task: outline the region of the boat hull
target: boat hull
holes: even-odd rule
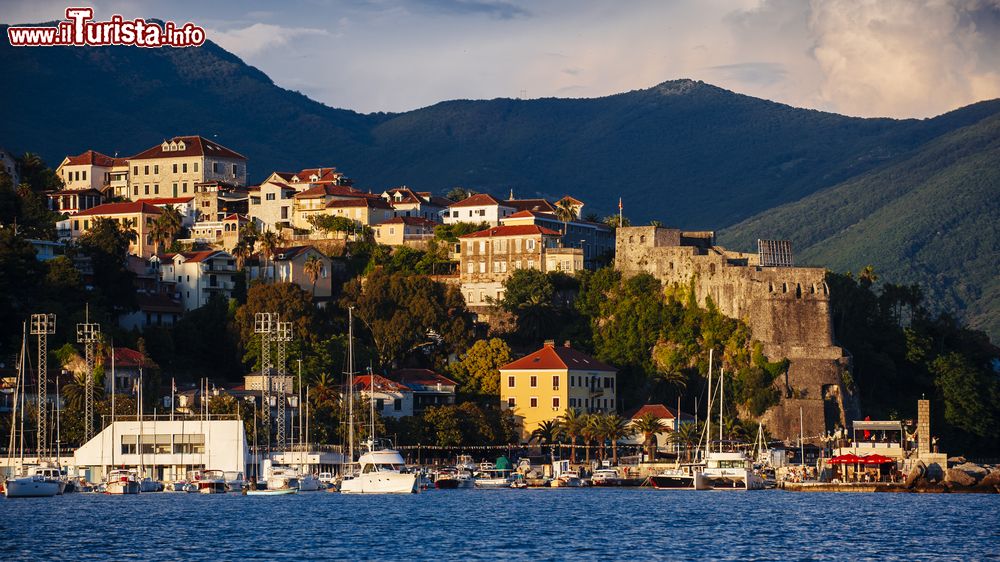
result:
[[[298,493],[298,489],[288,489],[270,490],[264,489],[266,490],[247,490],[244,495],[253,496],[269,496],[290,495]]]
[[[138,482],[132,481],[122,482],[124,481],[114,481],[106,484],[105,490],[105,494],[112,495],[132,495],[140,493],[140,486]]]
[[[650,477],[650,484],[656,489],[695,489],[695,477],[691,476],[654,475]]]
[[[435,480],[434,487],[438,489],[470,489],[475,487],[475,480],[470,478],[447,478]]]
[[[51,480],[28,478],[20,478],[7,481],[4,487],[4,497],[13,498],[46,497],[52,497],[59,494],[60,486],[60,482]]]
[[[340,492],[350,494],[354,493],[371,494],[397,494],[418,493],[417,475],[412,473],[374,472],[375,473],[362,474],[355,477],[343,480],[341,484]]]
[[[200,482],[198,492],[202,494],[223,494],[227,492],[227,487],[226,482]]]
[[[727,471],[719,474],[703,473],[696,476],[696,489],[701,490],[759,490],[764,489],[764,480],[750,471]]]

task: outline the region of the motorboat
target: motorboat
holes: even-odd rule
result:
[[[370,444],[369,451],[361,455],[359,459],[360,472],[352,477],[346,477],[342,480],[340,491],[344,493],[417,493],[419,489],[417,474],[406,470],[404,460],[398,451],[391,449],[377,449]]]
[[[204,494],[217,494],[226,493],[228,489],[224,471],[220,470],[205,470],[201,472],[201,478],[196,481],[198,488],[198,492]]]
[[[165,484],[164,491],[167,492],[185,492],[189,482],[182,480],[177,481],[169,482]]]
[[[140,488],[140,492],[143,493],[161,492],[165,489],[163,483],[156,481],[148,477],[144,477],[139,480]]]
[[[696,472],[699,472],[703,465],[688,464],[690,465],[680,465],[673,468],[666,469],[656,474],[649,477],[650,484],[657,489],[695,489]]]
[[[562,472],[550,482],[550,487],[581,487],[584,485],[582,480],[577,472],[572,470]]]
[[[764,479],[753,470],[752,459],[742,452],[709,452],[706,458],[706,465],[703,471],[695,473],[695,488],[699,490],[757,490],[764,489],[765,485]]]
[[[224,478],[228,492],[241,492],[246,485],[243,473],[236,471],[226,471],[224,474]]]
[[[457,467],[447,467],[439,470],[434,482],[434,487],[438,489],[458,489],[471,488],[475,487],[476,479],[469,471],[461,469]]]
[[[26,468],[24,476],[8,479],[4,486],[4,496],[10,498],[45,497],[51,497],[61,494],[65,487],[65,481],[62,477],[58,468],[43,466],[31,466]]]
[[[128,495],[139,494],[141,490],[140,483],[136,476],[136,474],[133,470],[118,469],[110,472],[106,480],[104,493],[111,495]]]
[[[481,469],[475,476],[475,487],[482,489],[490,489],[509,488],[516,481],[513,471],[506,469],[489,468],[487,469]]]
[[[300,491],[299,483],[300,477],[297,471],[291,468],[285,467],[271,467],[269,476],[266,481],[266,490],[273,490],[296,489],[296,491]]]
[[[324,487],[318,478],[312,474],[307,473],[300,476],[298,480],[298,487],[299,491],[304,492],[318,491]]]
[[[623,483],[616,469],[597,469],[591,477],[590,481],[592,486],[599,486],[604,487],[619,486]]]
[[[284,489],[268,489],[246,490],[244,493],[249,496],[268,496],[289,495],[298,493],[298,489],[292,488],[288,488]]]

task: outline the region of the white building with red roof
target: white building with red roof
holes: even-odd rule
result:
[[[181,303],[186,311],[198,308],[206,304],[213,294],[219,294],[226,298],[231,298],[235,283],[235,278],[238,273],[234,257],[226,251],[214,250],[160,254],[150,262],[158,271],[161,282],[171,284],[175,287],[174,297]]]
[[[429,407],[455,404],[458,383],[430,369],[414,368],[403,368],[390,372],[391,379],[409,388],[414,394],[413,415],[420,415]]]
[[[128,166],[127,159],[108,156],[93,150],[88,150],[78,155],[65,157],[56,170],[56,175],[63,180],[65,190],[94,190],[102,192],[113,183],[122,183],[127,186]]]
[[[137,202],[111,203],[99,205],[77,213],[60,225],[68,225],[67,231],[72,238],[76,239],[89,232],[99,218],[109,219],[133,229],[137,234],[136,238],[130,245],[130,253],[144,257],[148,257],[156,252],[156,247],[151,234],[152,225],[162,214],[162,209],[149,203],[139,201]]]
[[[656,415],[664,429],[654,435],[657,450],[665,451],[671,448],[670,443],[670,433],[677,431],[681,424],[695,423],[695,417],[675,408],[671,408],[663,404],[646,404],[626,415],[630,426],[646,415]],[[642,445],[645,440],[645,436],[639,432],[621,441],[636,445]]]
[[[443,198],[433,196],[428,192],[416,192],[405,186],[389,189],[382,193],[382,197],[393,207],[393,217],[417,217],[438,222],[442,222],[442,215],[450,201]]]
[[[357,224],[363,226],[371,226],[385,221],[392,218],[394,212],[392,206],[386,201],[378,197],[363,196],[350,198],[336,199],[327,202],[324,214],[348,218]]]
[[[377,413],[384,418],[400,418],[414,415],[414,392],[408,386],[377,374],[357,375],[354,380],[354,387],[360,394],[364,400],[374,400],[374,407]]]
[[[522,438],[527,438],[543,421],[555,421],[568,408],[590,413],[605,413],[616,412],[618,408],[617,369],[571,347],[569,342],[557,347],[553,341],[546,341],[542,348],[500,368],[500,404],[502,409],[513,411],[521,426]]]
[[[199,185],[208,182],[221,182],[236,186],[246,186],[247,170],[247,161],[246,157],[212,140],[199,136],[178,136],[164,141],[128,159],[130,178],[130,197],[135,200],[149,198],[178,197],[196,193]]]
[[[487,223],[491,226],[496,226],[500,224],[500,220],[517,212],[516,208],[501,201],[489,194],[479,193],[459,201],[451,203],[443,214],[443,222],[447,224],[468,223]]]
[[[278,231],[283,226],[291,226],[293,218],[296,190],[290,185],[275,181],[266,181],[260,185],[249,188],[249,195],[248,216],[257,226],[262,231]]]

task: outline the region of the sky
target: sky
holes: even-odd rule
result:
[[[802,107],[866,117],[930,117],[978,101],[1000,97],[1000,0],[469,0],[374,0],[204,1],[103,0],[68,4],[94,6],[97,20],[114,14],[194,23],[207,28],[209,38],[269,75],[279,86],[298,91],[328,105],[365,112],[410,110],[451,99],[594,97],[650,87],[664,81],[685,78],[700,80],[737,92]],[[0,24],[61,20],[67,0],[1,0]]]

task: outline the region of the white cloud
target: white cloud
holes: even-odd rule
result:
[[[214,41],[227,50],[236,54],[243,58],[250,58],[276,47],[283,47],[298,39],[313,36],[331,36],[329,32],[323,29],[283,27],[278,25],[255,23],[247,27],[223,31],[208,29],[206,32],[209,40]]]

